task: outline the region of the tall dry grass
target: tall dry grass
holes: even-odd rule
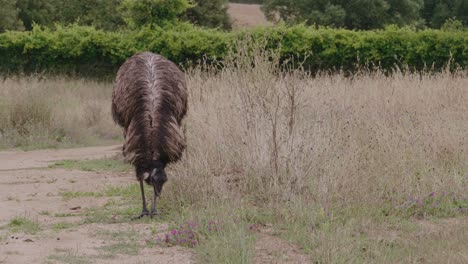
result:
[[[71,80],[63,78],[51,78],[27,77],[29,78],[14,79],[10,78],[0,81],[0,148],[7,148],[18,147],[26,149],[67,146],[75,146],[95,144],[104,144],[117,141],[120,136],[120,131],[113,123],[110,114],[109,100],[111,93],[111,84],[85,80]]]
[[[276,54],[259,50],[250,57],[244,54],[234,56],[220,72],[201,67],[190,70],[188,76],[190,91],[190,111],[185,123],[188,143],[187,153],[181,162],[172,167],[163,196],[166,203],[183,211],[189,208],[203,214],[214,207],[223,206],[231,209],[217,217],[223,219],[239,218],[251,223],[272,223],[277,233],[298,245],[318,263],[375,262],[379,263],[416,262],[429,259],[435,263],[444,261],[461,262],[467,260],[460,247],[453,247],[468,242],[467,236],[456,231],[467,227],[466,215],[468,206],[468,80],[466,72],[429,74],[408,74],[397,72],[390,76],[377,72],[362,72],[350,77],[340,74],[320,74],[315,77],[302,70],[288,70],[279,63]],[[461,223],[451,226],[445,232],[425,229],[414,223],[413,217],[462,217]],[[244,244],[248,244],[249,236],[244,236]],[[232,243],[230,247],[242,250]]]
[[[234,61],[217,74],[197,68],[190,71],[188,79],[190,90],[190,110],[187,122],[188,149],[185,161],[174,167],[181,182],[174,185],[190,188],[179,191],[193,197],[216,194],[222,197],[230,192],[257,201],[275,202],[288,201],[294,196],[306,197],[308,201],[326,206],[334,204],[344,205],[365,203],[398,202],[411,196],[418,197],[434,192],[450,191],[464,193],[468,185],[468,79],[465,72],[432,74],[406,74],[398,72],[388,77],[379,72],[363,72],[347,78],[342,74],[321,74],[314,76],[300,70],[281,70],[280,64],[270,60],[276,55],[259,52],[251,58],[244,56]]]
[[[296,243],[318,263],[380,262],[419,262],[427,258],[435,263],[447,261],[462,262],[467,260],[460,247],[453,246],[468,243],[467,236],[456,231],[467,227],[466,215],[468,207],[468,82],[467,72],[427,74],[417,74],[398,72],[388,76],[380,72],[361,72],[350,77],[343,74],[319,74],[315,76],[301,70],[288,70],[278,62],[276,54],[257,51],[251,56],[234,56],[220,72],[201,67],[190,70],[187,78],[190,91],[190,111],[185,124],[187,133],[188,149],[183,161],[173,166],[163,195],[168,204],[178,208],[204,208],[213,204],[221,204],[229,208],[251,208],[240,213],[236,217],[252,222],[271,223],[284,238]],[[412,222],[412,217],[462,217],[461,223],[446,229],[447,233],[425,229]],[[220,217],[231,218],[230,213]]]

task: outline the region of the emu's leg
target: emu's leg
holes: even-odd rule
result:
[[[154,191],[153,198],[152,208],[150,213],[150,217],[152,217],[156,215],[158,215],[158,213],[156,205],[157,198],[159,195],[159,193],[157,191],[157,183],[155,182],[153,182],[153,187]]]
[[[155,180],[154,178],[152,181],[154,191],[152,207],[150,214],[150,217],[152,217],[159,214],[158,213],[156,203],[157,199],[160,195],[164,184],[167,180],[165,173],[163,174],[158,174],[158,175]]]
[[[145,216],[149,215],[149,211],[148,211],[146,202],[144,190],[143,181],[144,176],[141,174],[142,175],[138,175],[138,180],[139,178],[141,192],[142,196],[142,200],[143,206],[142,213],[138,216],[133,218],[133,220],[139,219]]]

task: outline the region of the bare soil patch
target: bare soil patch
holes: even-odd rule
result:
[[[193,258],[191,250],[179,247],[161,247],[157,245],[148,246],[148,241],[155,239],[154,231],[159,232],[167,232],[167,225],[160,224],[150,232],[148,225],[138,223],[100,224],[90,224],[78,225],[82,218],[81,213],[88,208],[101,206],[108,202],[109,197],[81,197],[65,200],[59,193],[66,192],[98,192],[109,186],[129,185],[134,179],[134,175],[130,173],[91,172],[59,169],[47,169],[49,165],[59,160],[72,159],[95,159],[114,156],[121,150],[119,146],[106,146],[75,149],[45,150],[27,152],[17,151],[10,151],[0,152],[0,226],[4,227],[0,232],[0,263],[62,263],[66,262],[81,263],[116,263],[118,258],[118,263],[191,263]],[[96,234],[100,232],[120,232],[130,230],[136,233],[137,240],[132,242],[135,246],[140,247],[137,254],[123,254],[109,255],[108,251],[119,250],[115,244],[119,241],[108,240]],[[5,227],[14,217],[24,217],[38,222],[42,230],[34,235],[22,232],[11,232]],[[65,223],[72,227],[56,230],[53,227],[59,223]]]
[[[228,12],[231,17],[233,21],[233,27],[236,28],[252,27],[259,26],[266,26],[271,24],[266,18],[264,14],[261,9],[260,10],[261,5],[255,4],[244,4],[230,3],[229,5]]]
[[[92,147],[68,149],[62,149],[58,150],[50,149],[25,152],[23,151],[4,151],[0,152],[0,171],[15,170],[35,168],[44,168],[56,161],[70,159],[95,159],[113,156],[119,152],[122,147],[115,145],[113,146],[108,146]]]

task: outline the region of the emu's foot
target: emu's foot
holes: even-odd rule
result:
[[[148,216],[151,214],[147,211],[149,210],[143,210],[141,214],[139,216],[131,218],[133,219],[131,220],[137,220],[142,218],[146,216]]]
[[[151,211],[149,215],[150,215],[151,219],[152,218],[155,216],[159,216],[159,213],[157,209],[155,209]]]

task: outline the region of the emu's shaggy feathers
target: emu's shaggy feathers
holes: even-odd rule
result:
[[[143,166],[149,162],[158,160],[169,163],[179,160],[185,147],[184,138],[180,130],[181,122],[187,111],[187,91],[184,73],[173,63],[161,56],[148,52],[144,52],[135,55],[128,59],[119,69],[113,91],[112,100],[112,113],[114,121],[124,128],[125,142],[123,148],[123,154],[126,160],[135,165]]]

